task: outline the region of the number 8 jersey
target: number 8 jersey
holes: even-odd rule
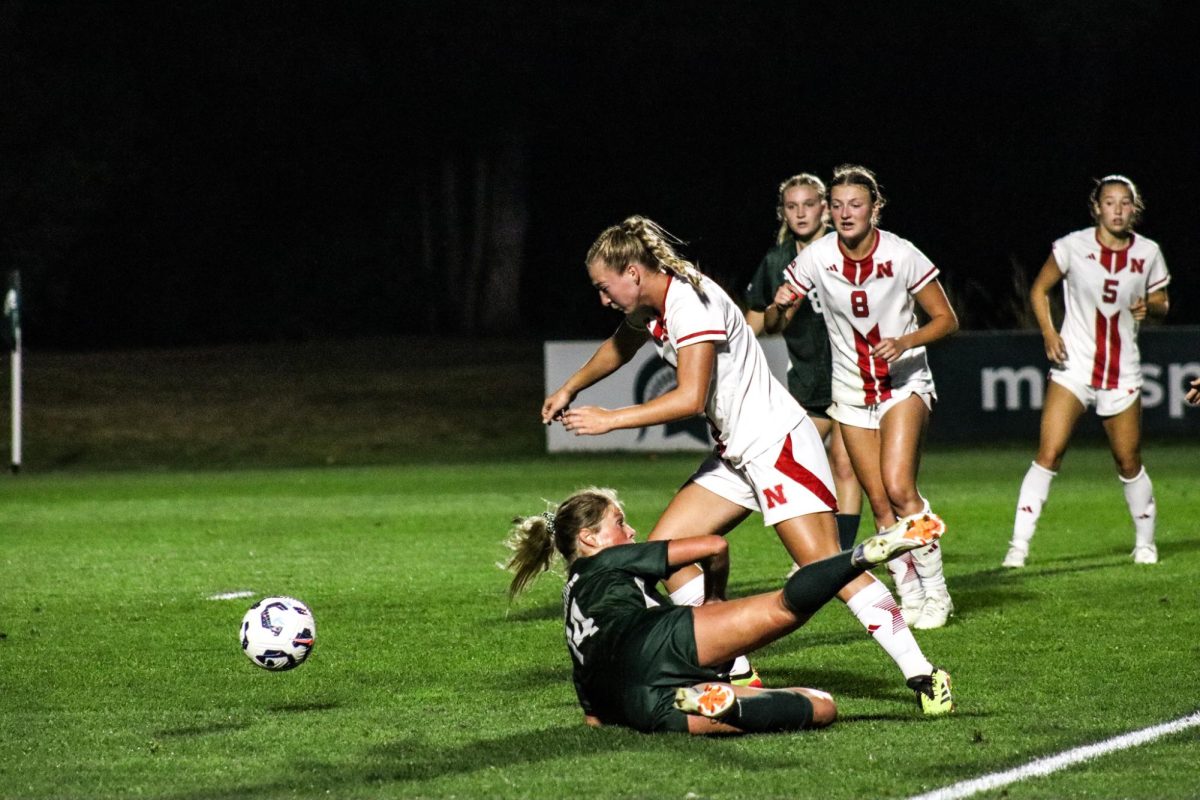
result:
[[[1098,389],[1139,389],[1142,384],[1139,349],[1136,339],[1137,325],[1130,310],[1131,302],[1167,287],[1170,276],[1158,245],[1148,238],[1133,235],[1127,249],[1115,251],[1103,246],[1098,240],[1095,228],[1090,227],[1068,234],[1053,243],[1052,255],[1063,277],[1065,314],[1061,332],[1067,352],[1066,364],[1053,370],[1064,372],[1082,384]]]
[[[913,296],[938,276],[938,270],[927,257],[910,242],[878,228],[875,245],[866,257],[856,261],[843,253],[837,234],[833,232],[810,244],[785,269],[785,279],[804,297],[815,290],[822,298],[833,356],[833,402],[856,406],[873,406],[891,399],[897,392],[935,393],[924,346],[909,349],[893,364],[871,355],[871,349],[883,339],[900,337],[918,328]]]

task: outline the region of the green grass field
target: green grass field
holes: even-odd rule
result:
[[[755,661],[768,683],[821,686],[840,701],[840,723],[822,732],[709,741],[584,728],[574,701],[560,623],[560,581],[551,574],[511,608],[505,599],[506,575],[496,568],[508,519],[588,483],[609,484],[623,493],[632,523],[644,533],[697,461],[695,457],[492,458],[406,465],[215,471],[56,471],[0,481],[0,798],[450,797],[827,798],[905,797],[1189,714],[1200,706],[1200,591],[1200,491],[1197,443],[1148,444],[1145,455],[1158,499],[1160,565],[1136,568],[1130,561],[1131,524],[1106,450],[1073,449],[1053,490],[1027,570],[1000,570],[1018,484],[1031,454],[1028,447],[933,451],[926,456],[921,486],[947,521],[946,568],[959,613],[945,630],[917,633],[925,652],[954,675],[960,712],[941,721],[920,718],[897,670],[838,602],[823,610],[805,629],[761,652]],[[1200,793],[1200,738],[1195,730],[980,796],[1018,798],[1085,797],[1186,798]],[[209,595],[240,590],[293,594],[311,604],[319,627],[313,657],[297,671],[276,674],[257,669],[240,653],[236,629],[249,600],[208,600]],[[789,564],[773,533],[753,518],[732,534],[731,595],[777,588]]]

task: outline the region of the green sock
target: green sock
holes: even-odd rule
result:
[[[845,585],[864,571],[851,563],[852,552],[848,550],[802,567],[788,579],[783,589],[785,604],[799,616],[807,616],[814,613],[837,594]]]
[[[840,549],[844,550],[848,550],[852,548],[857,538],[857,534],[861,517],[861,514],[837,514],[836,517]]]

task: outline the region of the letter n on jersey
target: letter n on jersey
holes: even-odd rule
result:
[[[783,505],[788,502],[784,494],[783,488],[783,484],[779,484],[772,488],[765,488],[763,492],[767,505],[768,509],[773,508],[777,505]]]

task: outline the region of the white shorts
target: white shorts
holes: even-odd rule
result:
[[[871,406],[864,406],[845,404],[834,402],[829,409],[829,416],[840,423],[854,427],[877,430],[884,415],[897,404],[914,395],[918,396],[932,413],[936,394],[911,391],[894,392],[892,397],[882,403]]]
[[[818,512],[836,512],[837,506],[832,476],[822,440],[811,420],[805,417],[787,436],[760,455],[746,461],[737,469],[715,454],[706,460],[689,480],[730,501],[752,511],[761,511],[765,526],[772,526],[788,519]]]
[[[1140,388],[1097,389],[1061,370],[1052,370],[1049,374],[1049,379],[1072,393],[1080,402],[1086,410],[1095,405],[1097,415],[1103,417],[1115,416],[1126,410],[1140,398]]]

